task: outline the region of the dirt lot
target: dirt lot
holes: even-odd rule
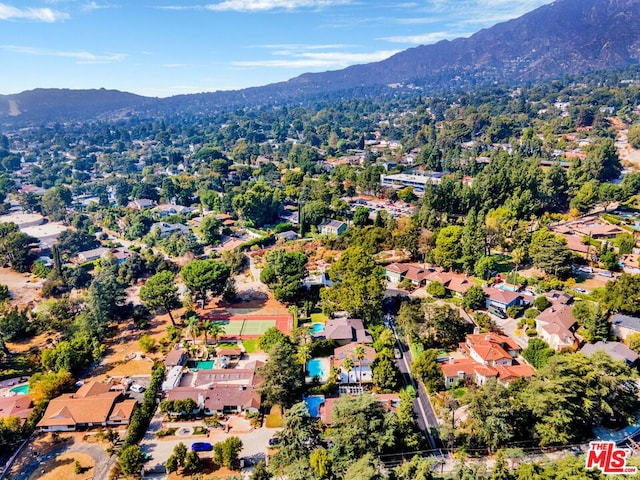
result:
[[[94,461],[90,456],[82,453],[75,452],[61,455],[52,461],[42,465],[42,470],[48,472],[43,475],[38,471],[33,474],[30,480],[67,480],[71,479],[84,480],[88,480],[93,479]],[[75,462],[78,461],[82,468],[82,473],[75,474]]]
[[[147,334],[158,341],[166,335],[166,327],[172,324],[167,314],[156,316],[151,320],[148,329],[137,329],[132,320],[121,323],[118,327],[118,332],[113,339],[109,341],[109,348],[101,363],[94,371],[93,379],[101,381],[106,377],[145,375],[150,375],[152,370],[153,362],[164,358],[164,354],[158,350],[152,353],[143,353],[138,342],[141,336]],[[185,312],[181,309],[173,312],[174,318],[178,319]]]
[[[43,281],[27,273],[18,273],[8,268],[0,268],[0,283],[7,285],[12,299],[11,302],[12,304],[23,308],[27,306],[35,306],[36,301],[40,298],[40,293]]]
[[[631,147],[628,143],[627,139],[628,129],[624,123],[615,117],[612,117],[607,119],[609,120],[618,132],[618,136],[615,143],[621,162],[624,167],[633,169],[634,170],[640,170],[640,151]]]

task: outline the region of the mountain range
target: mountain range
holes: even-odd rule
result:
[[[248,89],[176,96],[164,99],[150,98],[113,90],[38,89],[11,95],[0,95],[0,123],[35,122],[85,118],[134,112],[165,114],[175,112],[199,113],[225,108],[297,102],[325,96],[359,96],[369,91],[401,86],[416,88],[425,93],[454,88],[472,88],[493,83],[516,84],[520,82],[557,78],[567,74],[581,74],[596,70],[624,68],[640,62],[640,0],[558,0],[517,18],[480,31],[469,37],[408,49],[379,62],[353,66],[337,71],[304,74],[287,81]]]

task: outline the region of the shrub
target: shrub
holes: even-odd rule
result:
[[[536,309],[541,312],[551,306],[551,302],[543,295],[544,296],[540,296],[535,299],[533,304]]]
[[[521,315],[524,310],[523,307],[517,306],[513,305],[515,306],[508,307],[506,311],[507,315],[511,318],[517,318]]]
[[[446,296],[447,292],[446,288],[441,283],[437,282],[431,282],[427,287],[427,293],[437,298],[442,298]]]
[[[524,316],[527,319],[535,319],[540,313],[540,311],[536,308],[529,308],[525,311]]]
[[[10,296],[8,286],[3,284],[0,284],[0,302],[11,299],[10,298]]]
[[[157,348],[157,344],[156,340],[148,335],[144,334],[146,335],[142,335],[138,342],[141,349],[146,353],[152,352],[153,351]]]

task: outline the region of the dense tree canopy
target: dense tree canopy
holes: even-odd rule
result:
[[[270,252],[266,257],[265,265],[260,275],[260,280],[269,286],[277,300],[286,303],[293,303],[299,299],[299,293],[302,286],[301,282],[306,274],[306,270],[307,256],[301,252],[289,252],[281,249]]]
[[[205,305],[208,293],[214,296],[222,294],[230,275],[230,270],[228,266],[218,261],[208,259],[204,260],[194,260],[181,269],[181,276],[187,287],[194,295],[197,300],[201,300]]]
[[[169,315],[171,321],[175,326],[175,321],[172,314],[172,310],[179,307],[180,303],[178,293],[178,288],[175,282],[175,274],[167,270],[163,270],[150,277],[140,289],[140,299],[148,308],[155,309],[161,307],[165,309]]]
[[[383,289],[381,273],[370,255],[368,255],[362,247],[349,247],[343,252],[338,260],[332,265],[329,274],[334,286],[323,290],[321,294],[323,300],[331,310],[347,310],[354,318],[361,318],[368,322],[379,320],[381,316],[382,306]]]

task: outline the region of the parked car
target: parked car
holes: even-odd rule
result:
[[[213,445],[207,442],[196,442],[191,445],[192,452],[193,451],[197,452],[202,451],[209,451],[213,450]]]
[[[144,386],[135,383],[130,386],[130,390],[137,393],[141,393],[144,392],[145,388]]]
[[[401,359],[402,357],[402,353],[400,349],[396,348],[395,347],[393,351],[394,354],[394,358],[397,359]]]
[[[270,446],[275,446],[279,444],[280,442],[280,438],[274,437],[273,437],[268,440],[269,447]]]
[[[576,292],[585,294],[589,292],[588,291],[582,288],[576,287],[575,286],[573,290]]]

